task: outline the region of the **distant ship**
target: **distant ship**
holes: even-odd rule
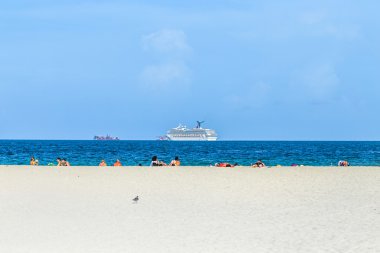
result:
[[[107,136],[94,136],[94,138],[92,139],[97,140],[101,140],[110,141],[114,141],[121,140],[117,137],[113,137],[109,135],[105,135]]]
[[[160,140],[183,141],[216,141],[218,137],[217,136],[217,132],[216,134],[215,130],[203,128],[200,126],[205,122],[203,121],[197,121],[197,124],[195,128],[188,128],[184,125],[180,124],[178,127],[170,129],[165,136],[160,137]]]

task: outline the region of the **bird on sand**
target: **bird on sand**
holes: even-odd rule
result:
[[[133,199],[134,203],[137,203],[139,199],[139,196],[137,196]]]

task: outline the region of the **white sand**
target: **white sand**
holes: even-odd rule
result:
[[[187,167],[173,168],[124,167],[120,168],[76,167],[65,168],[59,167],[0,166],[0,252],[70,252],[280,252],[380,252],[380,167],[355,167],[343,168],[331,167],[273,168],[255,169],[244,167],[230,168]],[[132,200],[138,194],[141,200],[133,205]]]

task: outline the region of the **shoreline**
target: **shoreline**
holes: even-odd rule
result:
[[[363,166],[361,165],[339,166],[333,166],[327,165],[325,166],[315,165],[281,166],[274,166],[256,167],[240,165],[232,167],[228,167],[206,166],[199,165],[169,166],[150,166],[144,165],[140,166],[134,165],[112,166],[83,165],[62,166],[52,165],[37,165],[39,166],[31,165],[0,165],[0,167],[15,167],[44,168],[83,168],[87,167],[94,168],[150,168],[156,169],[165,168],[179,169],[180,168],[207,168],[226,169],[230,169],[249,168],[254,170],[267,169],[295,168],[301,168],[299,169],[306,168],[304,169],[311,168],[338,168],[342,169],[357,168],[380,168],[380,165]]]

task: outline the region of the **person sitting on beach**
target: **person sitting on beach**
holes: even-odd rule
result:
[[[157,157],[158,156],[153,156],[152,159],[150,166],[167,166],[167,164],[162,161],[159,161]]]
[[[262,167],[266,167],[266,165],[260,160],[259,160],[254,164],[253,163],[252,167],[256,167],[261,168]]]
[[[113,166],[122,166],[121,162],[117,159]]]
[[[178,156],[176,156],[175,159],[170,162],[169,166],[180,166],[180,164],[181,164]]]
[[[152,159],[150,166],[159,166],[159,162],[157,156],[153,156]]]
[[[56,160],[57,162],[57,166],[63,166],[62,163],[62,159],[61,158],[57,158]]]
[[[60,164],[62,164],[58,166],[70,166],[70,164],[67,160],[63,158],[64,159],[59,160],[61,161]]]
[[[105,161],[106,160],[101,160],[100,164],[98,165],[101,166],[107,166],[107,165]]]
[[[34,157],[31,157],[30,161],[30,165],[35,166],[36,165],[36,161]]]

